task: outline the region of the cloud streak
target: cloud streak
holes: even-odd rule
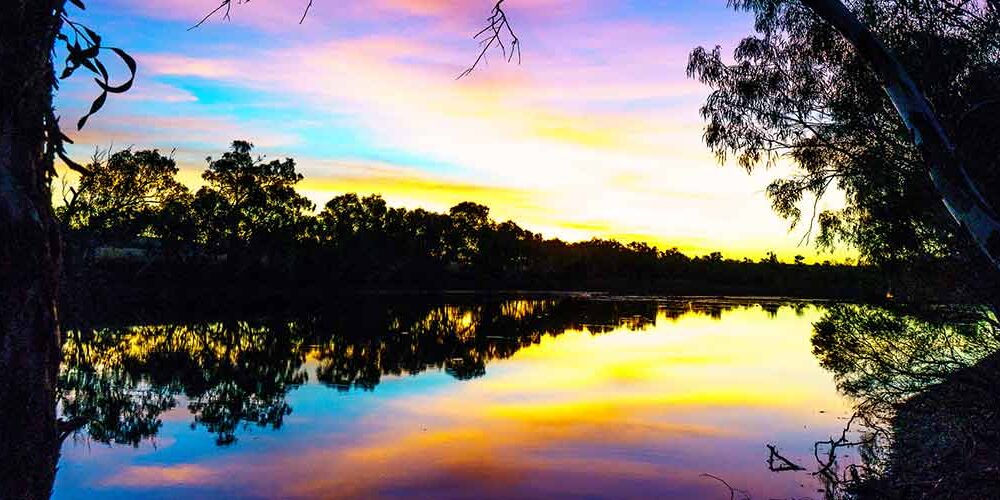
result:
[[[496,53],[469,78],[454,79],[475,57],[475,45],[469,38],[493,3],[450,0],[378,0],[371,2],[318,2],[304,26],[298,27],[299,9],[277,1],[241,6],[230,23],[218,21],[199,29],[197,48],[178,48],[152,42],[139,54],[143,78],[136,87],[144,103],[159,100],[150,112],[140,113],[124,101],[81,137],[81,143],[99,144],[102,140],[178,147],[180,152],[220,150],[233,138],[249,138],[273,156],[294,156],[308,172],[311,195],[321,199],[342,190],[381,190],[401,203],[439,208],[462,193],[547,234],[574,239],[616,236],[641,239],[698,252],[719,249],[756,256],[774,248],[791,252],[799,238],[771,213],[761,191],[773,173],[748,178],[738,169],[720,169],[701,143],[701,121],[696,110],[708,91],[683,75],[687,52],[698,43],[723,41],[734,17],[713,1],[701,8],[717,10],[721,19],[700,19],[700,10],[604,0],[511,0],[509,10],[527,52],[523,65],[505,64]],[[178,22],[204,10],[206,2],[195,0],[132,3],[116,0],[119,7],[140,15],[149,23]],[[418,177],[381,175],[377,169],[361,170],[362,175],[344,176],[338,169],[351,162],[391,164],[398,172],[420,170]],[[437,189],[426,179],[449,179]],[[666,22],[658,10],[668,11],[676,20]]]

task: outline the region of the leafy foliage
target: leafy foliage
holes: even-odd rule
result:
[[[777,0],[740,0],[730,5],[754,13],[756,34],[738,43],[730,63],[719,48],[694,50],[689,57],[688,73],[714,89],[701,111],[708,122],[703,139],[722,161],[733,155],[738,164],[749,170],[786,161],[797,167],[791,176],[776,181],[766,190],[776,212],[797,224],[803,219],[802,206],[809,198],[819,198],[836,186],[846,195],[847,207],[841,210],[807,214],[810,231],[816,221],[820,246],[846,244],[856,247],[867,262],[892,266],[902,262],[972,256],[958,237],[927,177],[919,152],[915,149],[877,79],[847,41],[800,2]],[[972,110],[1000,95],[1000,11],[993,2],[906,2],[861,0],[847,2],[863,21],[890,47],[925,92],[953,136],[959,137],[972,172],[994,205],[1000,206],[994,168],[999,148],[974,151],[967,145],[994,133],[996,122],[973,124],[965,119]]]
[[[172,237],[165,229],[172,223],[168,221],[176,206],[190,203],[191,195],[187,188],[175,179],[178,169],[173,159],[162,155],[156,150],[134,151],[128,149],[117,152],[95,155],[76,187],[68,187],[64,197],[64,205],[57,209],[57,215],[71,238],[71,244],[83,239],[110,244],[124,244],[142,236]]]
[[[234,141],[232,148],[218,159],[208,158],[209,166],[202,176],[207,184],[195,194],[194,207],[200,224],[204,225],[205,243],[236,256],[250,249],[255,250],[258,258],[280,251],[281,247],[294,242],[306,221],[305,213],[314,209],[313,204],[295,191],[294,186],[304,177],[295,171],[295,163],[292,159],[266,161],[262,158],[251,156],[253,145],[245,141]]]
[[[89,111],[77,121],[77,130],[83,129],[90,117],[102,109],[106,102],[109,94],[121,94],[130,90],[135,80],[137,69],[136,61],[123,49],[116,47],[103,45],[103,38],[92,29],[75,21],[68,15],[64,3],[60,3],[58,14],[66,30],[56,35],[57,40],[63,42],[66,55],[63,69],[59,76],[60,81],[72,76],[78,69],[83,68],[91,74],[100,92],[91,104]],[[64,142],[73,143],[59,128],[59,121],[49,109],[49,122],[52,129],[48,133],[51,151],[55,153],[70,167],[81,172],[85,172],[84,168],[69,158],[65,151]],[[123,63],[129,72],[129,76],[122,84],[111,84],[111,75],[105,64],[103,57],[109,51]],[[80,0],[70,0],[69,3],[81,10],[85,10],[85,4]]]

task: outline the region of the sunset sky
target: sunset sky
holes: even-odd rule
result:
[[[786,260],[797,253],[814,256],[812,249],[797,247],[803,233],[772,214],[762,190],[776,171],[750,175],[734,165],[720,166],[701,141],[703,123],[697,111],[709,90],[684,75],[688,52],[697,45],[731,47],[752,30],[749,16],[726,9],[724,0],[507,0],[507,12],[522,44],[522,64],[506,64],[498,52],[466,79],[455,77],[476,58],[477,47],[471,36],[482,26],[493,2],[485,0],[375,0],[355,2],[316,0],[304,24],[297,24],[307,0],[258,0],[234,7],[230,22],[217,17],[191,32],[186,30],[217,4],[217,0],[90,0],[87,12],[73,16],[102,34],[105,45],[124,47],[139,61],[136,85],[126,96],[114,96],[83,132],[75,133],[73,155],[86,157],[98,146],[174,149],[185,182],[196,187],[207,156],[220,154],[234,138],[248,139],[267,157],[294,157],[306,179],[299,186],[319,207],[339,192],[381,193],[392,205],[442,210],[467,199],[489,205],[496,220],[512,219],[530,230],[570,240],[604,237],[644,241],[698,255],[717,249],[732,257],[757,257],[772,249]],[[80,75],[63,84],[56,102],[64,123],[75,123],[98,92],[91,80]]]

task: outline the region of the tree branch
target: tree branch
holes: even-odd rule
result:
[[[507,62],[511,62],[516,52],[519,65],[521,61],[520,41],[511,27],[502,5],[505,0],[498,0],[487,19],[487,25],[473,37],[482,47],[481,51],[471,66],[460,73],[455,79],[460,79],[472,73],[480,63],[484,61],[487,53],[494,44],[498,45]],[[503,38],[509,38],[509,52],[503,42]]]
[[[217,15],[221,12],[223,19],[227,21],[231,20],[231,12],[233,4],[233,0],[221,0],[218,6],[209,12],[195,24],[188,28],[188,32],[201,26],[213,17]],[[313,4],[313,0],[309,0],[304,9],[298,24],[302,24],[307,16]],[[236,0],[236,5],[250,3],[250,0]]]

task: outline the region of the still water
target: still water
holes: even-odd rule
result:
[[[663,498],[730,498],[730,491],[710,474],[758,498],[822,497],[809,474],[768,472],[766,443],[777,444],[785,456],[808,464],[816,440],[839,434],[851,409],[811,353],[812,324],[822,313],[822,305],[755,300],[741,301],[674,299],[636,301],[563,297],[542,299],[475,298],[351,300],[315,313],[264,317],[151,322],[73,330],[68,335],[60,401],[61,415],[88,423],[63,444],[53,498]]]

